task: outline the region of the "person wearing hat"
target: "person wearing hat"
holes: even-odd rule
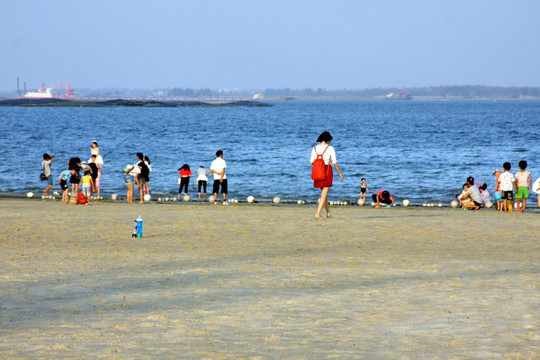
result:
[[[496,203],[496,207],[497,211],[501,211],[502,209],[502,194],[500,190],[500,184],[498,183],[501,172],[499,169],[495,169],[495,170],[492,175],[496,177],[496,184],[493,190],[493,195],[495,199]]]

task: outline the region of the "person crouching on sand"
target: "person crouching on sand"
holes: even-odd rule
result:
[[[377,194],[373,194],[372,197],[376,207],[380,207],[380,203],[382,203],[388,206],[393,206],[394,204],[394,199],[392,195],[386,190],[380,190]]]

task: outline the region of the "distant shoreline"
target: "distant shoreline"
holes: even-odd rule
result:
[[[16,99],[4,99],[0,100],[0,106],[17,107],[209,107],[213,108],[218,107],[270,107],[274,105],[257,101],[244,100],[236,101],[181,101],[138,100],[122,99],[98,100],[77,99],[71,100],[54,98],[48,99],[14,98]]]

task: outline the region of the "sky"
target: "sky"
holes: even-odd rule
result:
[[[218,0],[145,0],[84,0],[74,1],[0,0],[0,90],[16,90],[17,75],[30,88],[37,88],[43,83],[52,87],[60,83],[71,83],[74,88],[122,88],[135,89],[180,88],[242,89],[291,88],[360,89],[382,87],[410,87],[451,85],[540,86],[540,1],[536,0],[349,0],[274,0],[270,1]]]

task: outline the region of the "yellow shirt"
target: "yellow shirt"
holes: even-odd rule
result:
[[[90,175],[87,175],[83,176],[82,180],[82,184],[91,184],[91,179],[92,179]]]

